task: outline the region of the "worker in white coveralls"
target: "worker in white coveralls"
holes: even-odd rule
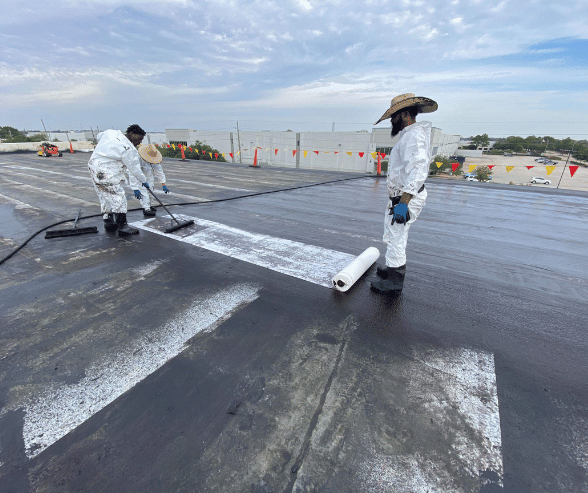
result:
[[[147,145],[145,143],[138,148],[141,164],[141,169],[146,178],[146,182],[152,190],[156,178],[162,185],[163,191],[167,194],[169,190],[166,185],[166,179],[161,164],[163,157],[159,150],[152,144]],[[150,195],[148,191],[140,192],[141,183],[129,171],[129,183],[134,192],[135,198],[139,199],[143,210],[144,217],[152,217],[156,215],[156,210],[151,205]]]
[[[406,271],[406,248],[409,228],[418,217],[425,204],[427,193],[424,183],[428,175],[431,158],[431,122],[416,122],[416,114],[421,113],[428,113],[436,111],[438,107],[437,103],[430,99],[409,94],[403,94],[392,99],[390,107],[375,124],[390,118],[392,125],[391,137],[399,135],[399,139],[390,154],[387,177],[387,189],[389,196],[385,214],[383,239],[387,246],[385,267],[378,266],[376,272],[381,279],[371,283],[371,289],[382,294],[398,293],[402,290]]]
[[[106,231],[117,231],[120,236],[138,234],[138,229],[129,226],[126,219],[127,203],[123,185],[126,181],[125,173],[127,169],[144,187],[148,187],[146,178],[141,170],[139,155],[136,148],[141,143],[146,132],[138,125],[134,124],[128,127],[125,135],[121,131],[109,129],[98,134],[98,142],[89,161],[88,166],[100,203]]]

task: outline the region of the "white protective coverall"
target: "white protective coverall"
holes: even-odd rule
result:
[[[140,157],[141,169],[146,178],[146,181],[153,191],[155,178],[162,184],[164,184],[166,180],[161,163],[153,164],[146,161]],[[151,200],[150,193],[145,190],[141,190],[142,187],[140,182],[134,177],[132,173],[129,173],[129,181],[130,185],[133,190],[140,190],[142,198],[140,200],[142,208],[147,210],[150,208]]]
[[[406,247],[410,225],[416,220],[425,204],[427,193],[425,189],[418,193],[428,176],[431,157],[430,141],[431,137],[431,122],[417,122],[403,129],[399,134],[399,140],[390,153],[387,178],[387,188],[390,197],[398,197],[405,192],[409,193],[413,196],[408,205],[410,220],[405,224],[395,223],[391,224],[392,216],[390,215],[392,200],[389,199],[385,214],[383,240],[387,244],[386,263],[387,267],[399,267],[406,264]]]
[[[121,131],[109,129],[98,134],[98,143],[89,161],[88,166],[100,202],[102,214],[127,212],[127,201],[123,186],[126,181],[125,170],[127,170],[142,183],[147,180],[141,170],[140,163],[140,157],[137,150]]]

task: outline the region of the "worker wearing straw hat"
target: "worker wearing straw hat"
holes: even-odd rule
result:
[[[429,113],[437,110],[438,104],[429,98],[417,97],[413,94],[403,94],[392,99],[390,107],[375,124],[390,118],[392,125],[391,137],[399,135],[399,139],[390,154],[387,177],[387,189],[389,197],[385,213],[383,241],[387,244],[386,259],[386,267],[378,266],[376,272],[381,279],[371,283],[371,289],[381,294],[397,293],[402,291],[406,269],[406,249],[409,228],[416,220],[425,204],[427,193],[424,183],[428,175],[431,158],[431,122],[416,122],[417,113]]]
[[[162,188],[165,193],[170,193],[166,185],[166,179],[161,164],[163,156],[153,143],[148,145],[144,144],[137,148],[141,159],[141,169],[147,180],[148,185],[153,189],[155,178],[162,184]],[[156,215],[155,208],[151,206],[150,196],[148,192],[141,193],[139,181],[129,172],[129,183],[134,192],[136,198],[140,200],[141,205],[143,209],[143,213],[145,217],[152,217]]]

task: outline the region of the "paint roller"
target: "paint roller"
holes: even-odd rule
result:
[[[369,247],[360,255],[333,277],[333,284],[334,288],[340,291],[345,292],[350,289],[353,284],[360,278],[379,257],[380,253],[378,249],[374,247]]]

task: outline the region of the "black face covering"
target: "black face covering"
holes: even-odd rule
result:
[[[402,130],[402,124],[403,124],[402,120],[400,120],[396,123],[392,123],[392,125],[391,136],[394,137]]]

